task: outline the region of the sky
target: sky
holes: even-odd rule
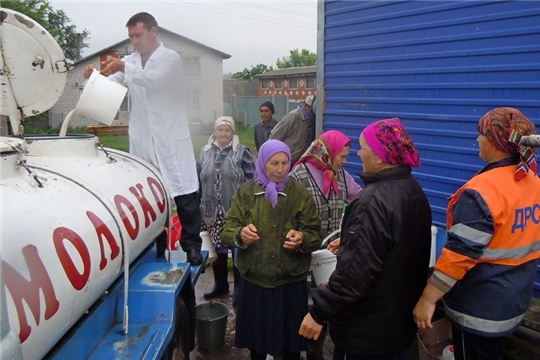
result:
[[[161,27],[230,55],[232,57],[223,61],[223,70],[224,74],[237,72],[258,64],[263,64],[275,67],[276,60],[289,56],[289,51],[295,49],[307,49],[316,54],[317,34],[317,0],[152,0],[139,1],[129,0],[49,0],[53,9],[64,11],[79,33],[86,29],[90,34],[89,47],[82,50],[82,57],[87,56],[127,38],[126,22],[135,13],[145,11],[153,15]]]

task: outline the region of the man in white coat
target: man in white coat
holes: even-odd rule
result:
[[[158,167],[163,175],[175,202],[182,227],[181,246],[187,254],[187,260],[193,265],[202,264],[200,231],[201,223],[200,201],[197,193],[199,186],[193,149],[189,128],[183,85],[181,59],[177,52],[166,48],[157,40],[158,25],[153,15],[142,12],[131,17],[126,25],[131,42],[136,51],[123,59],[109,58],[101,63],[101,74],[128,87],[131,100],[131,108],[129,128],[130,152]],[[166,246],[166,237],[163,233],[156,242],[158,256],[163,256]],[[84,70],[85,79],[89,77],[94,69],[91,65]]]

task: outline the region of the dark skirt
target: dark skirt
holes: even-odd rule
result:
[[[301,323],[308,310],[308,296],[306,280],[271,288],[263,288],[240,278],[237,299],[236,332],[235,346],[239,348],[246,348],[257,354],[268,354],[275,356],[282,357],[286,351],[290,353],[299,353],[308,349],[308,340],[298,334]]]

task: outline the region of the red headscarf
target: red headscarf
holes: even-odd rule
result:
[[[338,186],[336,174],[333,168],[333,161],[341,152],[343,148],[350,145],[350,139],[344,134],[335,130],[331,130],[324,133],[314,140],[306,151],[294,166],[304,162],[308,162],[311,164],[324,171],[324,187],[323,191],[325,196],[328,196],[330,189],[330,185],[333,185],[334,192],[338,194]]]
[[[494,147],[506,153],[520,156],[520,163],[516,169],[515,180],[518,181],[525,177],[530,169],[536,174],[537,170],[536,153],[536,149],[532,147],[521,144],[520,142],[522,135],[530,135],[536,133],[535,125],[522,113],[517,109],[506,107],[494,109],[485,114],[479,121],[478,126],[479,133],[485,136]]]

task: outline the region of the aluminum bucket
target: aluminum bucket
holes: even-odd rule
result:
[[[217,302],[208,302],[196,306],[196,336],[198,347],[203,350],[212,350],[221,347],[224,343],[228,317],[230,309],[225,304]]]

